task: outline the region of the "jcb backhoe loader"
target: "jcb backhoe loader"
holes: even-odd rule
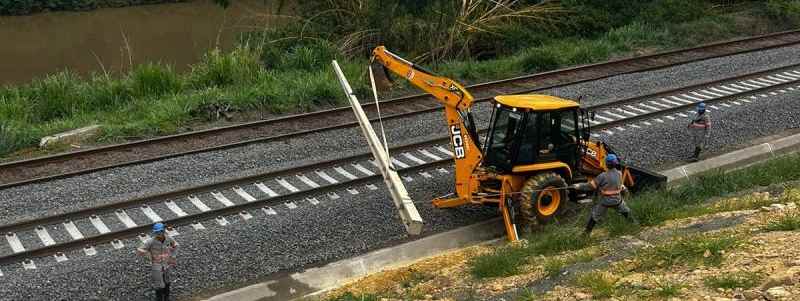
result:
[[[569,184],[590,180],[605,170],[605,156],[613,151],[603,142],[590,140],[589,114],[580,108],[578,102],[545,95],[501,95],[493,98],[493,110],[484,146],[480,145],[478,133],[471,109],[474,103],[471,95],[463,86],[448,78],[438,76],[390,52],[382,45],[373,50],[371,62],[409,81],[415,86],[432,95],[444,106],[444,112],[455,161],[455,197],[434,199],[434,207],[444,208],[470,204],[497,205],[503,218],[508,239],[513,241],[518,239],[517,223],[523,226],[550,222],[581,196],[575,191],[569,189]],[[643,186],[660,185],[666,182],[666,177],[647,171],[623,165],[624,184],[633,191]]]

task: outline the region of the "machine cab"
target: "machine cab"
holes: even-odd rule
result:
[[[580,158],[580,129],[578,116],[579,106],[576,102],[546,95],[509,95],[495,97],[494,109],[490,123],[490,129],[484,149],[485,156],[484,166],[505,173],[514,172],[515,167],[531,165],[541,163],[562,162],[568,165],[574,171]]]

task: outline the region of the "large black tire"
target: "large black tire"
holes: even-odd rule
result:
[[[520,217],[522,224],[528,226],[533,225],[537,222],[540,224],[545,224],[550,222],[557,216],[566,210],[569,202],[566,189],[567,185],[565,180],[558,174],[550,172],[551,173],[544,173],[533,176],[526,180],[522,187],[520,201]]]

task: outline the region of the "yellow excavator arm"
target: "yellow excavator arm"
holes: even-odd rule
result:
[[[437,76],[421,67],[414,64],[390,52],[383,46],[374,48],[371,63],[379,63],[387,70],[410,81],[413,85],[435,97],[444,107],[445,119],[448,126],[448,132],[451,137],[451,142],[456,174],[455,179],[457,198],[434,200],[434,204],[440,207],[448,207],[457,206],[468,202],[473,191],[479,186],[479,182],[472,176],[474,171],[480,164],[482,160],[482,155],[474,120],[471,114],[470,109],[474,100],[472,96],[463,86],[448,78]]]
[[[432,95],[445,106],[461,110],[469,109],[473,104],[473,97],[463,86],[449,78],[437,76],[431,72],[404,59],[390,52],[383,46],[378,46],[373,51],[373,55],[371,62],[378,62],[387,69],[404,78],[420,89]]]

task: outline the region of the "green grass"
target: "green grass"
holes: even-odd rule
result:
[[[326,299],[326,301],[379,301],[380,297],[376,295],[369,294],[365,295],[355,295],[350,292],[348,292],[340,296],[333,298]]]
[[[539,296],[532,290],[528,288],[526,288],[522,290],[522,292],[516,297],[515,301],[532,301],[539,300]]]
[[[524,246],[510,246],[499,248],[488,254],[474,257],[470,262],[470,271],[472,275],[479,278],[503,277],[517,274],[521,272],[521,267],[528,262],[528,258],[539,255],[551,255],[560,253],[566,251],[582,249],[588,245],[590,241],[581,235],[580,230],[574,226],[560,225],[553,225],[524,237],[529,243]],[[576,260],[584,258],[579,256]]]
[[[564,258],[552,258],[546,259],[542,265],[546,275],[549,277],[553,277],[559,275],[564,268],[577,263],[588,262],[595,258],[590,251],[583,251],[571,255]]]
[[[768,223],[764,230],[767,231],[794,231],[800,229],[800,214],[796,213],[792,213],[790,214],[784,215],[777,219]]]
[[[711,288],[733,289],[740,288],[746,290],[758,286],[764,277],[763,274],[744,271],[740,271],[740,272],[724,274],[716,276],[705,277],[704,281],[705,285]]]
[[[740,243],[739,239],[735,237],[723,234],[718,236],[704,235],[696,235],[677,239],[667,243],[639,251],[636,256],[639,262],[638,270],[650,270],[662,268],[668,268],[675,265],[682,265],[690,267],[694,267],[702,265],[707,266],[718,266],[722,263],[724,252],[734,247]]]
[[[577,286],[585,288],[589,290],[595,298],[608,298],[615,295],[617,288],[617,279],[608,273],[599,271],[589,272],[580,274],[574,279]]]

